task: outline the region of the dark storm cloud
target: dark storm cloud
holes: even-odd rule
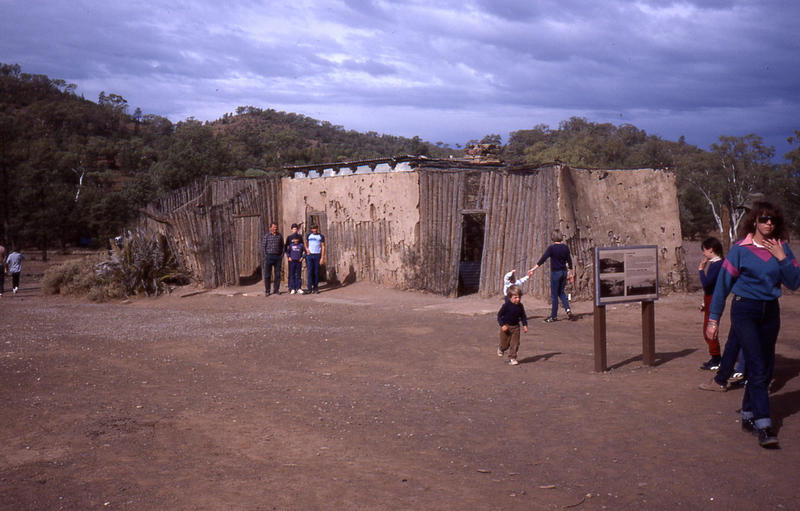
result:
[[[0,0],[0,61],[21,64],[24,71],[72,81],[91,99],[101,90],[124,95],[132,106],[178,120],[186,117],[215,118],[242,105],[297,111],[352,128],[456,142],[471,128],[476,138],[490,132],[507,132],[543,123],[553,125],[576,114],[598,122],[627,122],[669,138],[692,133],[690,141],[705,147],[722,134],[760,133],[776,145],[798,127],[800,73],[796,64],[800,41],[796,33],[800,8],[789,1],[671,1],[485,0],[459,1],[359,0],[235,1],[222,4],[205,0],[124,2],[118,1],[31,2],[19,0]]]

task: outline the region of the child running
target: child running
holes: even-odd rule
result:
[[[522,291],[518,285],[511,285],[507,291],[507,299],[503,304],[498,312],[497,317],[500,326],[499,345],[497,352],[498,356],[502,357],[507,349],[509,353],[508,365],[518,365],[517,355],[520,343],[520,322],[522,325],[522,329],[526,334],[528,330],[526,314],[523,304],[521,303]]]

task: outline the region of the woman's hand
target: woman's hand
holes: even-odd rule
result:
[[[714,320],[709,320],[707,324],[706,331],[706,337],[710,339],[717,338],[718,325],[718,321]]]
[[[765,247],[770,253],[773,256],[780,262],[786,258],[786,255],[781,243],[779,240],[771,239],[764,239],[763,242]]]

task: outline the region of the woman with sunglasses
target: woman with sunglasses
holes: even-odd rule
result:
[[[761,446],[767,448],[778,448],[778,438],[772,426],[769,407],[768,387],[771,380],[775,361],[775,346],[780,327],[780,312],[778,299],[781,295],[781,284],[796,291],[800,286],[800,268],[785,238],[785,224],[782,209],[768,202],[755,202],[752,208],[742,220],[739,235],[742,239],[731,248],[723,264],[711,302],[706,337],[713,338],[717,335],[718,323],[728,295],[733,292],[730,315],[732,332],[738,338],[747,364],[746,371],[747,382],[744,393],[741,414],[741,426],[744,431],[755,434]]]

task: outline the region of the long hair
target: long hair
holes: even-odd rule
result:
[[[776,239],[781,240],[786,239],[787,231],[783,212],[782,208],[767,201],[759,201],[754,203],[752,208],[742,219],[739,226],[738,238],[745,238],[749,234],[754,234],[756,230],[756,225],[758,217],[764,215],[771,216],[774,227],[772,235]]]

